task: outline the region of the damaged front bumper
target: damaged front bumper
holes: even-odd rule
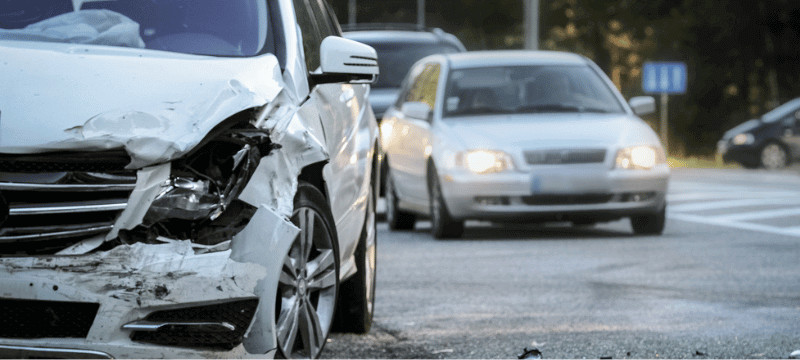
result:
[[[266,268],[257,264],[237,262],[231,259],[231,250],[197,255],[188,241],[157,245],[138,244],[119,246],[110,251],[80,256],[71,256],[0,259],[0,286],[3,292],[0,334],[0,356],[23,357],[124,357],[150,358],[154,357],[187,358],[245,354],[241,342],[250,326],[258,305],[255,289],[258,281],[266,276]]]

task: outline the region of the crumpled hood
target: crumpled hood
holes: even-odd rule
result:
[[[0,153],[38,153],[62,150],[99,150],[124,148],[133,158],[129,168],[136,168],[168,161],[189,152],[217,124],[232,115],[246,109],[264,105],[276,97],[283,87],[279,65],[276,58],[270,55],[237,59],[187,55],[136,49],[102,47],[66,44],[0,41],[0,88],[5,89],[0,101]]]
[[[453,134],[465,149],[483,148],[494,149],[535,149],[585,147],[607,147],[615,145],[648,144],[659,144],[658,138],[651,128],[641,120],[632,116],[620,114],[572,114],[544,114],[502,115],[482,117],[468,117],[445,119],[445,123],[448,128],[442,131]]]

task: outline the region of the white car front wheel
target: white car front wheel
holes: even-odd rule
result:
[[[322,193],[312,185],[300,181],[295,199],[295,207],[291,220],[301,230],[285,258],[279,280],[276,304],[276,331],[280,356],[287,358],[318,358],[326,343],[334,314],[339,284],[339,260],[337,240],[329,207]]]

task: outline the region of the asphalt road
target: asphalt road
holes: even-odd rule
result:
[[[739,170],[674,170],[668,198],[668,221],[663,236],[632,236],[627,219],[584,229],[560,225],[499,227],[484,223],[471,223],[462,240],[436,241],[428,233],[429,224],[421,221],[413,232],[390,232],[384,222],[379,224],[377,291],[374,325],[368,335],[332,334],[322,357],[332,358],[515,358],[527,347],[537,347],[546,358],[786,358],[800,347],[800,176],[797,171],[773,172]]]

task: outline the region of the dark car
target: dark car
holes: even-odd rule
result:
[[[723,160],[737,162],[748,168],[755,168],[776,169],[783,168],[800,158],[800,98],[796,98],[766,113],[758,119],[753,119],[743,123],[726,132],[718,143],[717,152],[722,155]]]
[[[380,77],[371,87],[369,98],[378,122],[387,108],[394,103],[401,86],[401,82],[412,65],[421,58],[434,54],[462,52],[466,51],[465,47],[455,36],[437,28],[425,28],[410,24],[376,24],[367,23],[348,26],[343,26],[344,37],[372,46],[377,52],[379,61]]]

